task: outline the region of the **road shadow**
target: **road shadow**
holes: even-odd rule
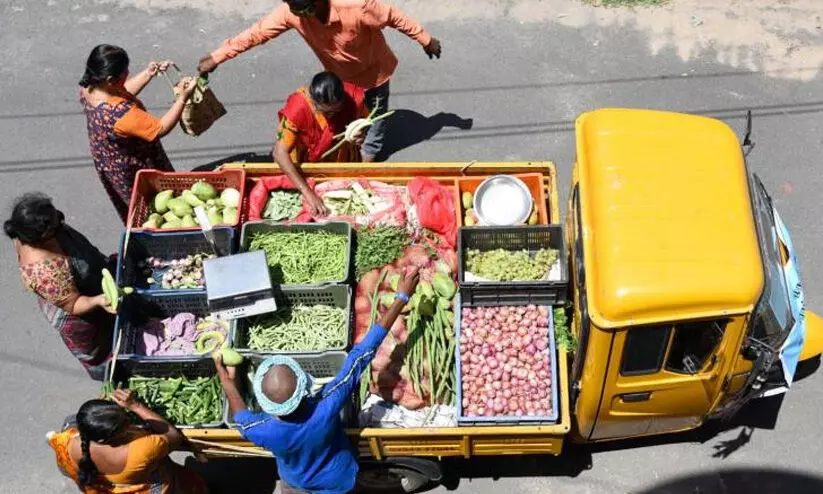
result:
[[[441,112],[428,117],[414,111],[405,109],[394,110],[394,114],[386,119],[386,133],[381,153],[377,157],[378,161],[385,161],[394,154],[402,150],[430,139],[439,133],[443,128],[448,127],[464,130],[471,130],[474,124],[473,119],[465,119],[453,113]]]
[[[229,458],[211,459],[205,463],[200,463],[190,457],[185,460],[185,466],[199,473],[205,479],[209,486],[211,494],[234,494],[238,493],[251,494],[273,494],[277,481],[277,472],[275,460],[267,458]]]
[[[268,163],[273,161],[271,154],[267,153],[245,152],[221,158],[202,165],[199,165],[191,170],[195,172],[207,172],[216,170],[219,167],[227,163],[241,162],[246,163]]]
[[[730,439],[724,439],[712,445],[712,457],[725,459],[747,445],[757,429],[773,430],[785,395],[779,395],[752,401],[728,421],[713,420],[692,431],[636,439],[615,441],[597,444],[578,445],[567,441],[560,456],[536,455],[501,457],[476,457],[469,459],[457,459],[447,458],[443,460],[443,486],[450,490],[457,490],[462,479],[489,478],[495,480],[502,478],[537,477],[575,477],[584,471],[596,467],[596,454],[600,452],[618,451],[677,443],[709,443],[722,433],[739,429],[738,435]],[[691,494],[697,493],[704,494],[704,491],[687,491]]]
[[[791,472],[783,470],[737,468],[721,470],[686,476],[663,482],[652,487],[634,492],[634,494],[736,494],[741,493],[776,494],[780,493],[805,494],[818,494],[823,492],[823,478],[815,475],[799,472]]]

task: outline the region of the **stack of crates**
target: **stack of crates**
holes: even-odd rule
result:
[[[210,316],[205,287],[180,289],[162,288],[162,273],[170,267],[153,268],[149,257],[170,261],[197,254],[214,254],[213,248],[199,228],[157,229],[139,228],[151,212],[153,196],[162,190],[174,190],[177,195],[200,179],[213,185],[218,193],[231,186],[244,194],[246,178],[244,170],[228,170],[217,172],[200,172],[172,173],[145,169],[137,174],[130,204],[131,231],[123,234],[119,247],[116,277],[118,286],[132,286],[135,293],[123,298],[115,323],[112,354],[117,358],[110,363],[109,374],[113,387],[126,386],[130,378],[135,376],[165,378],[183,377],[188,378],[217,376],[210,353],[173,356],[147,356],[141,345],[144,329],[151,321],[159,321],[183,313],[192,313],[197,320]],[[218,251],[222,254],[236,252],[239,221],[235,225],[213,227]],[[174,424],[180,427],[212,428],[224,426],[222,419],[206,424]],[[219,396],[221,411],[226,409],[225,395]],[[227,321],[226,339],[231,343],[231,332]]]
[[[346,336],[344,345],[328,348],[318,349],[311,351],[286,351],[253,349],[249,347],[249,326],[267,314],[238,319],[232,322],[231,336],[235,349],[245,357],[245,364],[237,373],[245,378],[240,380],[248,405],[253,405],[250,382],[257,365],[271,355],[287,355],[295,359],[308,373],[320,382],[332,379],[343,366],[352,341],[354,318],[352,298],[353,266],[353,232],[350,224],[343,222],[284,224],[268,220],[246,222],[243,226],[240,241],[240,252],[247,252],[255,234],[262,232],[285,233],[317,233],[324,232],[345,237],[346,247],[344,275],[338,279],[312,284],[274,284],[275,298],[279,311],[287,311],[293,307],[303,305],[311,306],[322,305],[344,309],[346,316]],[[228,425],[233,422],[228,415],[225,420]]]
[[[557,369],[557,357],[552,312],[551,307],[565,304],[568,297],[568,255],[561,225],[539,225],[535,226],[480,226],[460,228],[458,240],[458,263],[459,295],[455,301],[455,330],[458,343],[455,355],[458,386],[457,393],[457,425],[552,424],[559,421]],[[460,355],[461,313],[463,308],[482,307],[520,306],[541,305],[550,307],[548,326],[551,386],[551,412],[545,416],[510,416],[470,417],[464,414],[462,403],[462,372]],[[539,249],[549,248],[558,250],[559,275],[556,279],[532,281],[466,281],[468,249],[484,251],[503,249],[509,251],[526,251],[533,256]]]

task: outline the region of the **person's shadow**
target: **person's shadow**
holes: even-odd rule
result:
[[[390,116],[386,118],[386,131],[383,143],[383,149],[377,157],[378,161],[384,161],[397,152],[430,139],[440,132],[445,126],[469,131],[473,125],[473,119],[465,119],[453,113],[441,112],[428,117],[414,111],[405,109],[398,109]]]

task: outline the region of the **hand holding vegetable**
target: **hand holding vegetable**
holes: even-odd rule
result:
[[[214,352],[213,358],[218,377],[224,388],[228,384],[234,384],[236,376],[236,367],[231,366],[231,367],[225,365],[223,361],[222,353]]]
[[[117,314],[117,310],[111,306],[108,299],[105,294],[101,294],[95,297],[94,297],[93,301],[95,306],[103,308],[107,312],[111,314]]]
[[[129,411],[132,411],[140,405],[140,403],[132,390],[122,389],[117,389],[112,392],[111,398],[116,404]]]
[[[415,293],[419,280],[419,267],[415,267],[408,271],[407,272],[405,278],[400,282],[398,288],[398,292],[402,293],[409,297]]]
[[[306,201],[310,211],[313,216],[325,216],[329,215],[329,211],[328,207],[324,204],[323,200],[312,190],[308,190],[304,195]]]

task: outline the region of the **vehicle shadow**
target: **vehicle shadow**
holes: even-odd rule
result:
[[[441,112],[428,117],[414,111],[406,109],[399,109],[386,119],[386,132],[381,153],[377,157],[377,161],[385,161],[394,154],[402,150],[430,139],[440,132],[443,128],[448,127],[464,130],[471,130],[474,123],[473,119],[465,119],[453,113]]]
[[[781,470],[737,468],[720,470],[694,475],[690,475],[662,482],[650,488],[637,491],[633,494],[729,494],[744,493],[775,494],[780,493],[807,494],[823,492],[823,478],[815,475],[799,472],[792,472]]]
[[[617,451],[660,445],[680,443],[708,443],[724,432],[740,429],[738,436],[731,439],[722,440],[712,445],[714,451],[711,456],[717,458],[727,458],[746,445],[756,429],[775,429],[778,414],[783,402],[783,394],[753,401],[743,408],[729,421],[711,420],[697,430],[652,437],[582,445],[565,442],[562,454],[558,457],[539,455],[500,457],[477,457],[469,459],[444,459],[442,485],[449,490],[457,490],[462,479],[490,478],[494,480],[502,478],[533,477],[576,477],[582,472],[596,466],[596,454],[600,452]],[[704,494],[709,491],[693,491],[689,494],[696,492]]]

